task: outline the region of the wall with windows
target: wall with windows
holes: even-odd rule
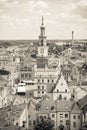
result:
[[[20,126],[23,127],[27,127],[27,119],[26,115],[27,111],[26,106],[25,108],[19,117],[15,117],[14,121],[14,125]]]
[[[70,100],[71,96],[71,92],[67,83],[63,75],[64,74],[61,74],[59,79],[57,81],[56,86],[53,92],[53,100],[60,99],[65,99],[66,101],[66,99]]]
[[[71,130],[77,130],[81,128],[81,114],[77,114],[79,113],[75,114],[71,114]]]
[[[56,130],[56,122],[57,124],[56,119],[56,112],[51,112],[49,115],[51,119],[54,123],[54,127]]]
[[[57,112],[57,130],[60,126],[64,126],[65,130],[66,129],[70,127],[70,113],[66,111],[67,112]]]
[[[43,57],[47,57],[48,55],[48,46],[38,46],[38,55],[37,56]]]
[[[53,93],[53,100],[57,100],[55,99],[62,100],[70,100],[71,98],[71,93],[70,92],[66,92],[65,90],[65,92],[61,92],[57,91],[57,93]]]

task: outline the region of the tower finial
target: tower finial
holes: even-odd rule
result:
[[[44,25],[43,20],[44,22],[43,15],[42,17],[42,25]]]

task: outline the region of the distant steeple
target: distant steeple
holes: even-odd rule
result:
[[[44,25],[44,20],[42,15],[42,25]]]
[[[43,37],[45,36],[45,32],[44,19],[42,15],[41,27],[40,28],[41,33],[40,36]]]
[[[71,43],[73,48],[74,44],[74,31],[72,31],[72,42]]]

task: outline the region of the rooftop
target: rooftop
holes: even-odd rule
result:
[[[9,71],[1,69],[0,71],[0,75],[9,75],[11,73]]]
[[[1,108],[0,109],[0,127],[2,127],[3,125],[3,127],[9,123],[13,124],[11,123],[13,123],[13,119],[17,117],[21,114],[24,109],[26,105],[24,104],[19,104],[21,105],[9,106]]]

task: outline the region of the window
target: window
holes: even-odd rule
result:
[[[38,89],[40,89],[40,86],[38,86]]]
[[[44,86],[42,86],[42,89],[44,89]]]
[[[53,106],[52,105],[51,110],[54,110],[55,107]]]
[[[37,124],[36,123],[35,119],[34,121],[33,119],[33,125]]]
[[[38,117],[41,119],[44,117],[41,115]]]
[[[16,124],[18,127],[18,122]]]
[[[63,118],[63,114],[60,114],[60,118]]]
[[[63,120],[60,120],[60,123],[63,123]]]
[[[38,94],[40,94],[40,91],[38,91]]]
[[[25,76],[22,74],[21,77],[22,78]]]
[[[46,119],[46,116],[43,117]]]
[[[64,101],[65,100],[68,98],[64,97]]]
[[[27,77],[27,74],[25,74],[25,77]]]
[[[43,46],[43,40],[41,40],[41,46]]]
[[[68,120],[66,120],[66,125],[69,126],[70,125],[70,121]]]
[[[31,119],[29,122],[29,125],[31,125]]]
[[[65,89],[65,92],[67,92],[67,89]]]
[[[38,79],[38,82],[40,82],[40,79]]]
[[[49,80],[48,78],[48,82],[49,84]]]
[[[80,117],[82,116],[78,115],[78,119],[82,118]]]
[[[65,114],[65,118],[68,118],[68,114]]]
[[[25,123],[26,123],[24,120],[22,126],[25,127]]]
[[[30,115],[28,115],[28,118],[30,118]]]
[[[42,94],[44,94],[44,91],[42,91]]]
[[[44,79],[42,79],[42,82],[44,82]]]
[[[52,114],[52,118],[56,117],[54,116],[56,115]]]
[[[74,114],[73,119],[76,119],[76,116]]]
[[[31,77],[30,73],[29,76],[30,77]]]
[[[73,127],[76,128],[76,122],[73,122]]]
[[[62,95],[59,95],[59,100],[63,99],[62,98]]]
[[[54,81],[55,80],[52,80],[52,84]]]

